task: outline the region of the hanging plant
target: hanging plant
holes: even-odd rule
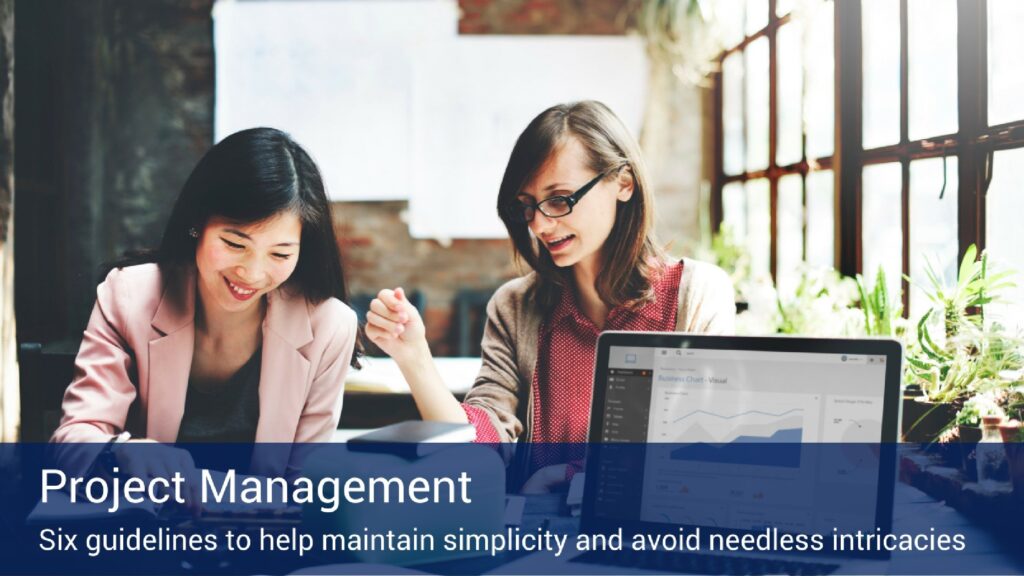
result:
[[[717,58],[724,48],[718,36],[712,3],[707,0],[646,0],[641,3],[636,29],[646,41],[648,56],[655,64],[662,64],[668,67],[676,78],[691,85],[706,86],[711,73],[717,71]]]

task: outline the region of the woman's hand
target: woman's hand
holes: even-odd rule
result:
[[[366,333],[370,340],[400,364],[405,363],[429,354],[429,349],[426,341],[424,324],[417,310],[407,299],[403,289],[399,287],[394,290],[382,289],[371,303],[367,316]]]
[[[424,324],[418,312],[407,299],[403,289],[399,287],[394,290],[386,289],[380,291],[377,297],[371,303],[367,316],[366,333],[369,339],[395,360],[409,386],[423,420],[462,423],[467,423],[468,419],[459,402],[444,383],[431,355],[425,335]]]
[[[567,464],[558,464],[556,465],[550,465],[539,469],[529,478],[523,486],[521,491],[523,495],[534,494],[544,494],[552,492],[553,488],[559,485],[567,482]]]
[[[115,447],[113,454],[121,475],[140,478],[145,481],[154,478],[172,479],[177,471],[184,479],[183,506],[194,515],[201,513],[200,476],[190,453],[186,450],[167,445],[148,439],[132,439]]]

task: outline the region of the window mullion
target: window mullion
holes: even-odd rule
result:
[[[778,134],[778,81],[777,48],[778,25],[775,10],[776,0],[769,0],[769,21],[768,32],[769,54],[769,161],[768,165],[770,209],[770,269],[773,280],[778,283],[778,190],[779,174],[777,168]]]
[[[959,260],[972,243],[983,249],[985,240],[985,199],[982,193],[984,161],[989,146],[975,144],[977,137],[987,129],[987,95],[988,79],[987,56],[987,0],[958,0],[957,14],[958,96],[958,121],[960,126],[958,177],[958,228]]]
[[[909,141],[909,13],[908,0],[900,0],[900,132],[900,138],[901,148],[907,149]],[[904,154],[901,159],[901,206],[902,250],[902,272],[904,277],[900,281],[904,317],[909,315],[909,282],[905,279],[910,273],[910,244],[911,240],[910,229],[910,158]]]
[[[857,0],[847,0],[835,3],[835,143],[834,162],[835,260],[839,272],[845,275],[854,275],[861,270],[861,211],[860,182],[862,139],[863,75],[861,2]]]
[[[722,66],[724,59],[724,55],[718,59],[717,70],[714,74],[712,101],[713,120],[712,135],[713,143],[712,190],[711,195],[710,216],[711,232],[716,235],[720,230],[724,217],[723,200],[723,188],[725,183],[724,166],[724,130],[723,126],[724,118],[723,93],[724,93]]]

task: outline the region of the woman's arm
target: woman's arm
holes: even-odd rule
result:
[[[97,298],[76,359],[74,379],[65,392],[62,405],[63,413],[60,425],[51,437],[52,442],[106,443],[124,429],[129,409],[136,396],[136,389],[131,376],[135,368],[132,354],[122,334],[123,323],[118,316],[117,298],[120,270],[113,270],[97,289]]]
[[[395,360],[409,385],[417,407],[424,420],[463,423],[469,422],[466,412],[445,384],[434,362],[425,337],[425,328],[419,313],[406,297],[402,288],[394,290],[385,289],[380,291],[377,298],[372,301],[367,317],[366,333],[369,339]]]
[[[357,337],[358,321],[355,312],[337,300],[329,300],[321,305],[328,313],[316,323],[322,326],[335,326],[332,335],[328,337],[318,365],[314,367],[314,376],[295,433],[294,442],[328,442],[338,425],[342,407],[344,381],[350,365]]]
[[[65,445],[55,447],[54,454],[58,466],[72,474],[83,475],[92,468],[96,457],[102,448],[124,430],[130,407],[138,395],[132,378],[135,370],[134,356],[124,336],[125,323],[119,312],[118,299],[126,291],[118,289],[123,282],[122,271],[115,268],[97,288],[97,298],[76,359],[74,379],[65,392],[62,404],[63,415],[60,424],[51,437],[51,442]]]
[[[367,326],[367,335],[395,360],[409,382],[423,418],[462,423],[468,420],[477,430],[477,441],[492,443],[511,443],[517,440],[524,429],[517,412],[521,387],[526,385],[518,367],[516,347],[522,344],[514,335],[535,333],[536,326],[528,325],[521,332],[516,329],[527,280],[519,279],[499,288],[487,306],[487,319],[481,344],[482,354],[482,369],[461,406],[446,387],[433,364],[425,338],[422,321],[401,290],[384,290],[371,306]]]
[[[720,268],[711,264],[686,258],[680,289],[680,304],[677,320],[677,330],[685,332],[730,335],[734,333],[736,312],[734,289],[729,276]]]

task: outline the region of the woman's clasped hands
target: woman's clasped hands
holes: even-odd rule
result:
[[[426,340],[424,323],[418,311],[409,301],[402,287],[392,289],[382,289],[371,303],[367,314],[366,333],[367,337],[400,365],[413,360],[429,355],[429,348]]]

